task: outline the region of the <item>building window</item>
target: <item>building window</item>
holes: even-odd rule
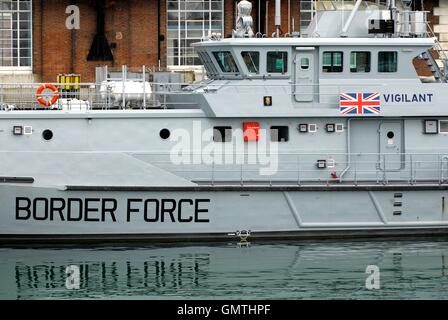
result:
[[[350,59],[350,71],[353,72],[370,72],[371,64],[371,53],[369,52],[351,52]]]
[[[4,69],[21,67],[30,68],[32,63],[32,44],[31,40],[32,34],[32,29],[31,0],[0,0],[0,68]]]
[[[223,0],[167,0],[167,61],[167,66],[189,66],[202,65],[191,44],[199,41],[210,33],[223,33]]]
[[[308,27],[314,17],[315,13],[316,13],[315,4],[315,0],[301,0],[300,3],[300,32],[304,32]]]
[[[398,62],[398,53],[396,52],[379,52],[378,57],[378,72],[397,72]]]
[[[237,73],[240,71],[239,70],[234,59],[232,55],[229,51],[221,51],[219,52],[213,52],[213,54],[219,65],[222,71],[222,72],[229,73]]]
[[[287,72],[287,65],[288,63],[287,52],[268,52],[267,55],[267,72],[270,73],[281,73],[283,74]]]
[[[322,71],[325,72],[342,72],[343,70],[343,52],[325,52],[323,53],[322,66]]]
[[[243,51],[245,52],[241,52],[241,54],[245,63],[249,73],[259,74],[259,56],[260,56],[259,52],[253,51]]]

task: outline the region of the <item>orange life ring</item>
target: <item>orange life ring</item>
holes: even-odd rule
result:
[[[37,95],[37,99],[39,103],[45,106],[50,106],[54,104],[58,99],[60,94],[55,86],[51,84],[43,84],[38,88],[36,93]],[[51,100],[45,100],[41,95],[43,91],[43,90],[47,89],[47,88],[53,91],[53,96]]]

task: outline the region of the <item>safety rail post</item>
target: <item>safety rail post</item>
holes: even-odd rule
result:
[[[157,105],[156,100],[158,93],[158,84],[152,83],[152,106],[154,109]]]
[[[143,64],[142,69],[142,73],[143,83],[142,81],[143,89],[143,109],[146,110],[146,78],[145,67]]]
[[[447,156],[443,156],[442,159],[442,183],[446,183],[447,179],[446,178],[446,170],[448,169],[447,162]]]
[[[386,175],[386,156],[387,155],[383,154],[383,184],[387,184]]]
[[[354,162],[354,185],[356,186],[358,185],[357,180],[357,160],[355,157]]]
[[[108,86],[107,87],[107,109],[111,109],[112,107],[112,87]]]
[[[124,110],[126,106],[125,91],[125,82],[127,78],[127,72],[126,67],[124,64],[122,67],[122,107]]]
[[[23,93],[22,84],[19,83],[19,105],[23,105],[23,99],[22,95]]]
[[[297,159],[297,182],[299,186],[301,185],[300,178],[300,157],[298,154]]]
[[[381,160],[378,161],[378,158],[375,165],[376,182],[378,185],[380,181],[380,176],[379,172],[381,167]]]
[[[240,168],[240,182],[241,186],[245,185],[243,183],[243,163],[241,163]]]
[[[82,86],[80,85],[78,85],[78,89],[76,92],[76,89],[72,90],[73,92],[74,90],[74,97],[78,99],[79,100],[81,100],[81,96]],[[75,87],[77,86],[73,85],[74,88],[77,88]],[[75,79],[74,81],[76,81]]]
[[[447,159],[448,159],[446,155],[441,155],[440,158],[440,172],[439,177],[440,175],[440,180],[441,184],[445,183],[446,182],[445,169],[447,167],[446,164]]]
[[[441,178],[441,184],[443,184],[445,179],[444,178],[444,160],[445,160],[444,156],[441,156],[440,162],[441,162],[440,164],[441,170],[440,174]]]
[[[446,180],[446,175],[443,173],[447,173],[445,172],[448,168],[447,161],[448,160],[448,156],[444,155],[442,158],[442,183],[446,183],[447,179]]]
[[[95,105],[95,101],[98,105],[99,104],[101,99],[100,100],[99,93],[96,87],[94,86],[89,88],[88,89],[88,96],[89,106],[90,110],[94,109]],[[81,85],[80,87],[79,94],[81,95]],[[104,103],[102,103],[102,109],[104,109]],[[107,102],[107,97],[106,100]],[[81,98],[81,96],[79,97]]]
[[[414,182],[416,185],[418,181],[417,174],[417,169],[419,165],[420,161],[415,161],[414,172]]]
[[[212,166],[212,170],[211,175],[212,173],[211,183],[213,187],[214,185],[214,171],[215,163],[213,159]]]

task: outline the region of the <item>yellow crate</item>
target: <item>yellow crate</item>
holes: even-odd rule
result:
[[[64,91],[74,91],[72,90],[78,91],[80,87],[79,85],[81,76],[78,74],[59,74],[57,77],[57,83],[60,84],[60,89]]]

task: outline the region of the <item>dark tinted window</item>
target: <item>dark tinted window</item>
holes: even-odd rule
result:
[[[270,131],[271,141],[282,142],[287,142],[289,139],[289,127],[287,126],[271,126]]]
[[[325,52],[323,53],[322,64],[322,71],[325,72],[342,72],[343,70],[343,52]]]
[[[216,142],[230,142],[232,139],[232,127],[230,126],[215,126],[213,132],[213,141]]]
[[[359,73],[366,72],[370,72],[371,66],[371,53],[369,52],[351,52],[350,59],[350,71],[353,72]]]
[[[246,51],[241,53],[244,61],[249,72],[249,73],[253,73],[258,74],[259,72],[259,56],[260,56],[259,52],[253,51]]]
[[[267,72],[270,73],[286,73],[287,71],[288,60],[288,56],[287,52],[268,52],[267,55]]]
[[[232,55],[229,51],[223,51],[219,52],[213,52],[213,54],[217,61],[222,71],[222,72],[229,73],[238,73],[239,71],[235,61]]]
[[[379,52],[378,57],[378,72],[397,72],[398,64],[398,53],[396,52]]]

